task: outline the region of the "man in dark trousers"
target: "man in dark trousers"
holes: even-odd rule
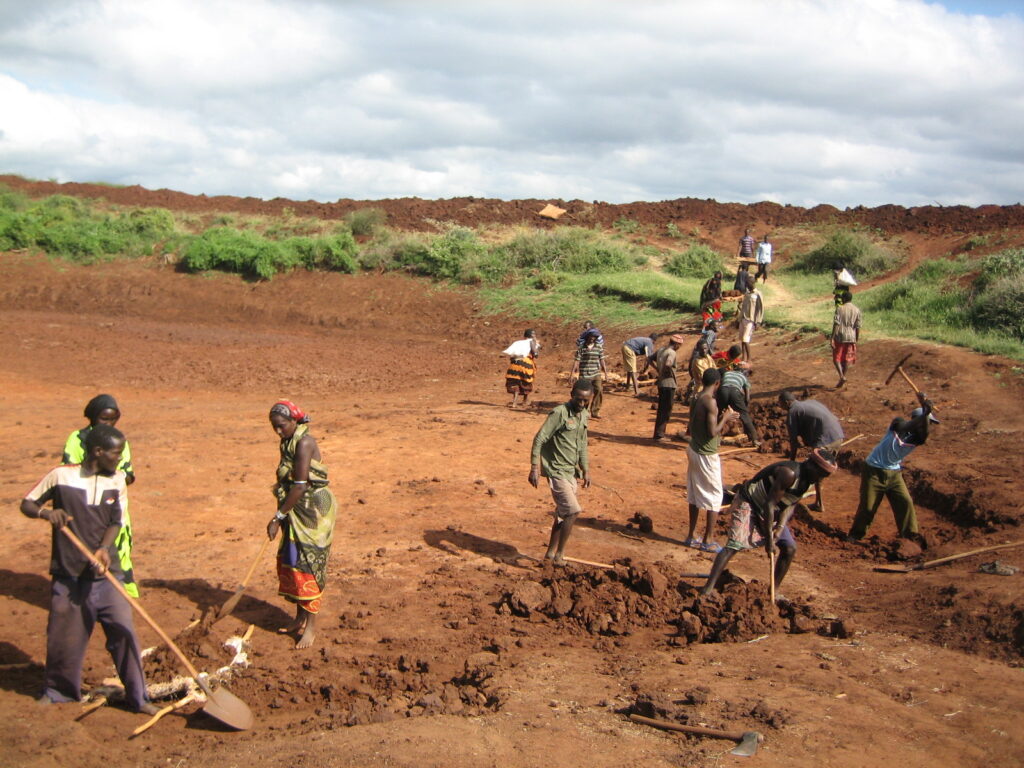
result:
[[[776,588],[781,584],[795,556],[796,542],[788,526],[794,508],[812,484],[837,470],[834,455],[822,449],[815,449],[804,462],[784,461],[769,465],[739,487],[730,506],[729,540],[725,548],[717,555],[707,582],[701,590],[702,595],[712,591],[731,558],[738,551],[764,546],[766,553],[779,552],[773,576]],[[777,601],[785,600],[777,594]]]
[[[591,416],[596,419],[600,418],[600,412],[603,401],[603,380],[607,373],[603,343],[601,333],[595,328],[591,328],[583,332],[583,345],[577,347],[574,357],[574,361],[570,376],[570,382],[575,383],[577,379],[589,381],[594,392],[588,408]]]
[[[724,371],[720,387],[715,396],[720,409],[730,407],[738,413],[746,435],[755,448],[760,446],[760,435],[749,412],[750,388],[747,370],[742,369]]]
[[[531,469],[527,479],[535,488],[539,486],[539,476],[547,478],[555,505],[554,518],[545,559],[560,565],[564,563],[564,550],[578,515],[582,510],[577,497],[578,490],[577,477],[581,478],[583,487],[589,487],[590,479],[587,440],[588,408],[593,392],[593,382],[587,379],[580,379],[574,384],[569,401],[553,409],[534,437],[531,453]]]
[[[669,343],[656,354],[656,363],[658,394],[658,406],[653,438],[656,441],[664,440],[666,429],[672,413],[674,399],[677,387],[676,372],[677,352],[685,340],[681,334],[673,334],[669,339]]]
[[[921,406],[910,413],[910,419],[897,418],[892,421],[885,435],[868,456],[862,469],[859,505],[847,540],[853,542],[863,538],[871,524],[883,498],[887,498],[892,508],[899,537],[920,539],[914,503],[902,475],[902,463],[916,447],[925,444],[929,436],[930,425],[940,423],[932,414],[932,402],[921,392],[917,394]]]
[[[824,404],[814,399],[798,400],[792,392],[784,391],[779,395],[779,403],[788,410],[787,423],[790,446],[788,457],[790,461],[795,461],[800,440],[808,449],[823,448],[837,455],[845,436],[839,421]],[[822,493],[822,483],[815,483],[816,501],[809,508],[815,511],[824,512],[825,508]]]
[[[108,570],[123,583],[124,576],[114,543],[122,525],[122,501],[126,492],[125,474],[117,469],[122,459],[125,442],[124,435],[114,427],[100,423],[92,427],[85,439],[85,458],[81,464],[64,465],[51,470],[22,500],[20,510],[26,517],[44,519],[52,525],[50,568],[52,579],[43,693],[40,700],[45,703],[80,701],[82,666],[94,625],[98,621],[104,630],[107,647],[125,690],[126,704],[130,710],[153,715],[158,709],[147,701],[140,649],[133,623],[131,605],[104,576]],[[59,529],[66,526],[92,553],[99,566],[94,566]],[[49,501],[52,509],[43,509]]]

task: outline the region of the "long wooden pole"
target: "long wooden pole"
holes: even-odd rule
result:
[[[199,679],[199,673],[179,648],[142,606],[138,600],[132,598],[118,580],[108,569],[103,569],[104,576],[153,629],[178,658],[193,678]],[[102,565],[74,533],[65,525],[60,529],[80,552],[95,566],[103,567]]]

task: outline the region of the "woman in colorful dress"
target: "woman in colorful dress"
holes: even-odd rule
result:
[[[291,401],[281,400],[274,404],[269,415],[271,425],[280,438],[280,459],[274,491],[278,504],[277,512],[267,526],[268,537],[273,541],[280,530],[282,536],[277,558],[279,594],[296,605],[295,620],[279,632],[297,635],[296,649],[310,648],[315,639],[316,619],[321,607],[337,507],[336,499],[328,486],[327,468],[321,463],[320,450],[315,440],[308,432],[309,417]]]
[[[510,362],[505,375],[506,391],[513,396],[509,408],[516,408],[519,395],[522,395],[522,404],[525,408],[529,396],[533,390],[533,385],[536,374],[536,359],[539,353],[540,344],[533,329],[525,329],[523,338],[513,343],[502,353],[509,356]]]

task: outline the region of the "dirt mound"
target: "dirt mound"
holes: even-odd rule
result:
[[[678,630],[677,638],[684,644],[702,642],[740,642],[752,639],[763,634],[788,631],[788,622],[781,617],[778,607],[771,603],[765,585],[757,582],[750,583],[733,583],[718,591],[696,598],[689,607],[681,612],[676,622]]]
[[[627,635],[637,628],[663,626],[676,616],[684,595],[693,595],[695,588],[681,580],[679,572],[668,563],[647,564],[626,559],[610,570],[547,566],[539,580],[525,580],[504,593],[498,607],[499,613],[509,613],[523,617],[541,617],[576,626],[592,635]]]
[[[291,714],[312,713],[297,726],[303,732],[441,714],[475,716],[499,710],[509,696],[509,690],[500,683],[500,655],[482,651],[466,658],[461,671],[447,675],[433,669],[436,661],[401,655],[397,657],[376,655],[339,658],[325,648],[319,650],[319,659],[307,659],[285,669],[253,666],[239,672],[231,682],[232,691],[252,705],[261,706]]]
[[[185,656],[201,671],[212,672],[230,663],[235,654],[233,650],[227,647],[212,633],[213,623],[216,617],[213,612],[208,612],[196,623],[186,628],[172,639]],[[178,657],[168,647],[161,645],[143,658],[147,683],[152,684],[165,682],[188,674]]]
[[[161,207],[195,213],[234,212],[253,215],[282,215],[287,208],[299,216],[339,219],[356,210],[371,207],[385,210],[389,226],[409,230],[433,230],[439,221],[473,227],[486,224],[529,225],[539,227],[566,225],[611,227],[616,220],[629,219],[663,233],[669,223],[693,225],[702,230],[725,228],[739,229],[758,223],[772,227],[812,224],[864,225],[888,232],[917,232],[933,236],[961,232],[977,232],[1024,226],[1024,206],[924,206],[909,208],[893,205],[839,209],[827,204],[809,208],[765,202],[753,204],[721,203],[711,199],[683,198],[669,201],[614,204],[598,202],[526,199],[506,200],[466,197],[437,200],[406,198],[366,201],[342,199],[332,203],[246,197],[193,195],[165,189],[151,191],[140,186],[117,187],[89,184],[30,181],[14,175],[0,176],[0,184],[36,197],[59,194],[107,200],[120,205]],[[568,211],[556,222],[538,216],[539,211],[550,202]]]
[[[821,624],[809,604],[792,602],[779,607],[771,604],[764,584],[757,582],[745,583],[726,570],[721,579],[720,590],[705,596],[698,595],[696,587],[684,581],[675,566],[664,562],[649,564],[626,559],[605,570],[547,567],[539,580],[524,580],[504,592],[498,604],[498,612],[540,621],[548,620],[571,625],[592,635],[627,636],[640,629],[674,625],[677,631],[669,644],[685,646],[692,643],[743,642],[768,633],[800,633],[817,629],[824,634],[835,634],[835,629],[830,623]]]

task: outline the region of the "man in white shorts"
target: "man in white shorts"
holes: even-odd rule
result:
[[[535,488],[539,486],[539,478],[542,474],[548,481],[555,507],[552,513],[554,520],[545,559],[559,565],[564,564],[564,549],[578,515],[582,510],[577,498],[577,477],[581,478],[583,488],[589,487],[590,481],[587,441],[588,407],[595,391],[593,383],[590,379],[580,379],[574,384],[569,401],[553,409],[534,438],[531,454],[531,467],[528,480]]]
[[[723,500],[723,489],[720,459],[718,455],[721,434],[726,424],[738,418],[738,414],[728,406],[720,412],[715,397],[721,381],[721,373],[716,367],[703,371],[701,382],[703,387],[691,412],[689,430],[691,438],[687,448],[687,498],[689,509],[689,528],[685,545],[716,554],[722,547],[713,541],[714,525]],[[693,538],[701,510],[706,510],[706,525],[703,539]]]

